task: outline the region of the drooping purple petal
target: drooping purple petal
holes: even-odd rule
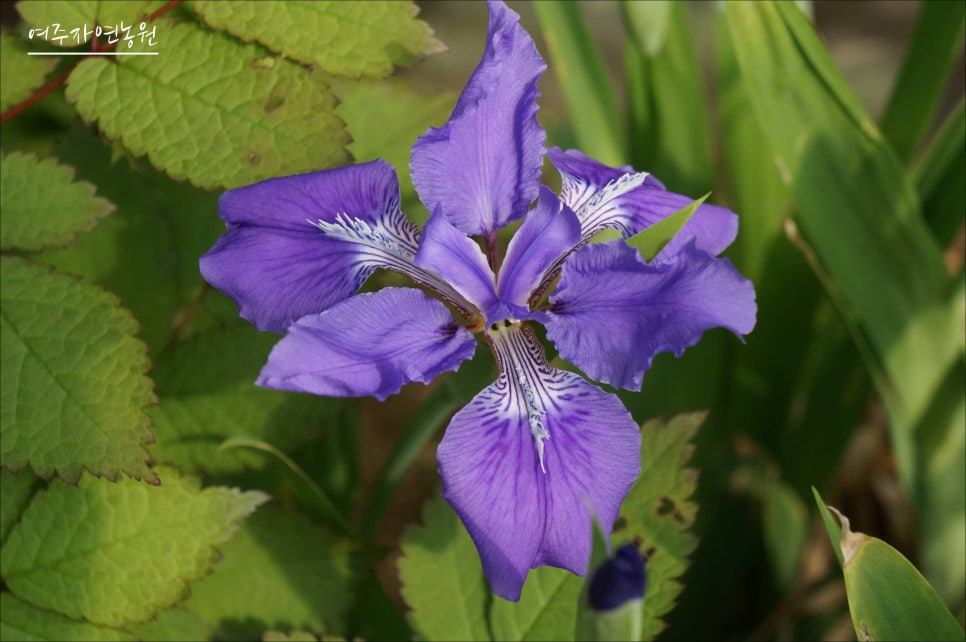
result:
[[[526,308],[531,294],[540,283],[548,267],[560,256],[579,242],[580,228],[575,214],[566,206],[561,207],[560,201],[548,188],[542,187],[535,207],[528,215],[511,240],[498,277],[497,290],[502,301]]]
[[[440,208],[453,225],[468,235],[488,235],[525,214],[538,189],[546,136],[536,119],[537,80],[546,67],[528,33],[518,24],[519,16],[500,2],[491,2],[487,44],[481,61],[462,93],[448,122],[442,128],[430,128],[412,148],[411,173],[417,192],[431,213]]]
[[[561,567],[582,576],[587,570],[591,545],[591,515],[594,510],[608,535],[618,514],[620,504],[640,472],[640,434],[637,426],[618,398],[590,384],[578,376],[551,368],[530,328],[514,325],[490,331],[489,337],[502,371],[497,381],[479,394],[453,418],[436,453],[444,486],[443,495],[455,509],[478,547],[484,571],[495,594],[516,601],[529,570],[544,565]]]
[[[363,164],[268,180],[225,192],[219,200],[219,212],[229,229],[199,261],[203,278],[238,303],[240,315],[262,330],[282,331],[299,317],[326,309],[355,293],[377,267],[396,270],[438,290],[466,308],[471,307],[435,275],[412,265],[417,248],[418,230],[399,209],[399,187],[394,168],[383,160],[376,160]]]
[[[473,304],[485,315],[493,312],[497,301],[493,274],[481,249],[472,239],[452,225],[438,209],[431,215],[424,227],[415,259],[415,263],[418,267],[430,270],[444,278],[460,295]]]
[[[640,389],[644,372],[658,352],[674,352],[677,356],[699,340],[704,331],[714,327],[725,327],[739,336],[749,333],[755,325],[756,307],[753,285],[741,276],[727,259],[718,259],[697,248],[693,239],[678,254],[663,261],[644,262],[637,251],[619,239],[607,243],[585,246],[571,255],[564,265],[559,286],[551,298],[550,310],[545,323],[548,337],[554,342],[562,357],[574,363],[595,380],[630,389]]]
[[[587,240],[602,229],[615,228],[627,238],[672,214],[690,203],[694,199],[668,191],[651,174],[635,173],[631,167],[612,168],[586,156],[578,150],[563,151],[558,148],[550,148],[547,153],[562,177],[561,200],[574,210],[581,222],[581,240]],[[666,256],[676,254],[689,237],[695,237],[697,247],[713,255],[717,255],[732,243],[737,233],[737,216],[725,208],[708,204],[701,204],[677,236],[661,252]]]
[[[428,383],[442,372],[456,370],[463,361],[471,357],[475,349],[475,340],[467,329],[456,324],[446,306],[416,289],[390,287],[376,292],[357,295],[334,306],[322,313],[305,316],[289,327],[288,333],[273,349],[256,383],[264,387],[338,397],[373,396],[381,400],[399,391],[404,384],[416,381]]]

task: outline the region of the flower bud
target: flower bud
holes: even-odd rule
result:
[[[642,626],[642,604],[646,588],[647,578],[645,561],[636,544],[630,543],[619,548],[613,556],[602,563],[590,573],[584,589],[584,594],[578,617],[578,637],[583,640],[639,640]]]

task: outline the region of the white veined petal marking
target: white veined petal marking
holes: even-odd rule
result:
[[[418,284],[423,285],[436,292],[439,297],[455,306],[467,318],[472,318],[476,308],[435,272],[416,266],[414,262],[419,240],[419,228],[400,211],[390,207],[385,215],[372,223],[345,213],[338,213],[332,223],[321,219],[316,222],[307,219],[308,223],[317,228],[328,237],[362,246],[360,257],[373,267],[382,267],[404,274]]]
[[[533,440],[542,473],[547,473],[544,455],[545,443],[551,436],[546,424],[548,404],[553,404],[553,397],[564,384],[562,374],[548,363],[542,347],[531,329],[523,322],[490,328],[486,334],[501,369],[500,381],[506,388],[510,409],[514,409],[526,418]]]

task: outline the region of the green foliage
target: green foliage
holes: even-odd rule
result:
[[[414,630],[416,639],[429,640],[489,640],[485,606],[489,591],[481,569],[478,553],[468,533],[452,509],[444,500],[437,498],[427,503],[423,510],[423,526],[409,525],[403,535],[401,545],[403,556],[398,563],[399,576],[402,583],[401,594],[410,609],[408,619]],[[451,608],[441,609],[439,604],[449,604]]]
[[[940,394],[945,374],[963,361],[961,285],[951,278],[942,263],[942,254],[923,219],[914,186],[890,147],[860,106],[804,17],[794,6],[779,4],[737,4],[726,7],[731,39],[753,109],[795,199],[799,225],[815,255],[817,269],[848,320],[853,323],[869,369],[889,412],[891,435],[901,480],[909,494],[921,493],[925,451],[916,430],[936,406],[948,403]],[[926,549],[942,545],[942,553],[926,557],[947,562],[925,569],[948,597],[962,593],[956,582],[938,579],[966,564],[962,547],[948,548],[927,530]],[[926,504],[925,513],[942,512],[945,520],[965,514],[961,504],[934,501],[939,497],[928,489],[918,504]],[[961,425],[945,422],[940,429],[930,425],[930,432],[961,432]],[[952,470],[965,470],[958,461]]]
[[[3,31],[0,35],[0,74],[3,78],[3,82],[0,86],[0,112],[4,111],[29,97],[33,91],[42,85],[47,75],[57,66],[58,57],[46,57],[28,56],[26,47],[17,37]]]
[[[383,0],[363,3],[329,2],[296,3],[290,2],[256,2],[238,3],[221,0],[195,0],[193,7],[209,25],[216,29],[223,29],[247,42],[256,41],[270,49],[302,63],[316,65],[327,74],[352,77],[367,76],[383,77],[391,74],[395,66],[410,65],[420,56],[445,50],[426,23],[415,18],[419,10],[415,3]]]
[[[39,161],[37,157],[14,152],[0,158],[0,209],[3,213],[3,226],[0,235],[0,250],[18,249],[32,251],[73,242],[76,233],[89,230],[95,226],[98,220],[113,211],[114,205],[104,198],[95,196],[96,188],[90,183],[73,180],[74,169],[50,159]]]
[[[182,476],[172,469],[159,469],[163,484],[154,488],[122,477],[116,484],[87,475],[79,479],[76,488],[57,480],[34,498],[4,544],[0,570],[9,589],[16,596],[32,605],[100,625],[118,627],[129,621],[144,621],[154,616],[155,611],[183,599],[187,583],[208,574],[217,557],[214,547],[227,541],[237,528],[237,523],[268,498],[255,490],[245,493],[225,488],[200,489],[200,480]]]
[[[337,103],[319,76],[288,60],[270,54],[256,45],[239,45],[226,36],[193,25],[161,23],[164,36],[153,48],[146,43],[136,43],[131,51],[157,51],[158,56],[126,56],[117,63],[96,57],[83,61],[68,79],[67,97],[87,121],[97,121],[105,136],[120,140],[135,155],[147,154],[151,162],[176,179],[187,179],[202,188],[235,187],[282,174],[293,174],[348,162],[344,147],[350,141],[340,120],[331,113]],[[129,105],[126,96],[142,97]]]
[[[840,525],[830,525],[826,518],[826,525],[831,542],[842,562],[850,610],[857,637],[862,640],[963,640],[963,630],[927,581],[903,555],[883,541],[851,530],[849,520],[835,509],[828,507],[838,518]],[[815,498],[824,515],[828,514],[819,494],[815,492]]]
[[[48,640],[52,642],[90,642],[135,640],[135,638],[124,631],[71,619],[60,614],[37,608],[19,599],[9,592],[0,593],[0,638],[7,640],[28,640],[33,641]]]
[[[143,408],[155,402],[151,381],[145,375],[148,365],[143,344],[132,337],[137,323],[113,295],[14,257],[1,257],[0,264],[2,327],[2,465],[17,471],[27,465],[44,478],[56,474],[73,483],[79,479],[83,468],[114,480],[121,471],[136,478],[156,482],[156,476],[147,466],[146,444],[151,442],[150,421]]]
[[[24,510],[39,486],[39,479],[28,470],[23,470],[18,474],[14,474],[5,469],[0,469],[0,522],[0,545],[5,542],[12,527],[19,521]]]
[[[298,396],[256,387],[253,383],[278,337],[249,328],[212,333],[205,333],[179,343],[160,357],[154,376],[161,403],[150,411],[158,444],[151,449],[156,461],[177,464],[183,469],[218,474],[236,473],[248,467],[263,467],[267,455],[248,449],[219,449],[222,442],[233,435],[265,440],[288,452],[307,442],[327,422],[335,419],[342,404],[337,401],[308,396]]]
[[[68,32],[74,28],[82,28],[78,39],[72,36],[62,40],[51,40],[54,30],[48,31],[47,39],[50,44],[63,47],[73,47],[87,42],[91,37],[84,37],[87,33],[93,31],[95,24],[112,27],[123,23],[131,25],[146,17],[147,1],[135,0],[127,0],[120,2],[105,0],[34,0],[17,2],[17,8],[22,18],[32,26],[42,28],[54,24],[59,24]],[[89,31],[82,30],[85,25]]]
[[[351,600],[352,550],[349,545],[295,513],[270,505],[261,509],[248,519],[232,540],[219,547],[222,557],[212,574],[191,586],[191,596],[164,617],[135,629],[137,636],[156,639],[170,638],[170,622],[181,619],[199,622],[206,636],[225,639],[255,639],[268,629],[317,631],[341,630],[343,618]]]
[[[581,9],[578,3],[555,0],[533,4],[549,46],[553,69],[558,78],[567,101],[578,144],[584,152],[606,164],[621,165],[627,160],[612,84],[609,80],[607,70],[581,16]]]

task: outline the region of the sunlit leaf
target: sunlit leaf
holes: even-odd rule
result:
[[[0,308],[2,312],[2,412],[2,448],[0,464],[16,471],[28,465],[39,475],[46,477],[56,474],[74,483],[85,469],[114,480],[119,472],[150,481],[158,479],[147,465],[148,456],[144,446],[153,440],[145,407],[155,402],[151,381],[145,374],[148,364],[143,343],[133,338],[138,326],[128,311],[119,307],[115,296],[70,277],[13,257],[2,257]]]
[[[398,563],[402,597],[410,609],[408,617],[418,639],[433,640],[490,640],[487,627],[485,605],[490,590],[483,575],[479,555],[468,533],[449,504],[439,497],[425,504],[423,511],[423,526],[410,525],[403,534],[401,546],[403,556]]]
[[[55,24],[60,25],[60,31],[56,32],[53,28],[47,31],[46,40],[51,44],[64,47],[74,47],[88,42],[94,33],[95,25],[112,28],[122,25],[134,27],[134,34],[139,33],[138,26],[140,20],[146,16],[147,1],[135,0],[126,0],[122,2],[106,0],[31,0],[17,2],[17,9],[26,22],[39,29]],[[77,34],[71,33],[77,28]],[[62,39],[57,39],[61,36],[67,36]]]
[[[75,620],[53,612],[37,608],[19,599],[9,592],[0,593],[0,640],[25,640],[36,641],[47,640],[53,642],[90,642],[135,640],[134,636],[124,631]]]
[[[60,59],[49,56],[28,56],[26,48],[20,38],[4,32],[0,36],[0,74],[4,80],[0,87],[0,113],[30,97],[33,91],[42,85],[46,77],[56,66]]]
[[[121,626],[127,621],[144,621],[152,617],[157,609],[172,605],[185,597],[188,583],[208,575],[217,558],[215,547],[227,541],[237,529],[237,523],[268,498],[263,493],[218,487],[201,488],[200,479],[182,476],[172,469],[158,469],[163,484],[155,487],[122,478],[116,484],[85,474],[75,488],[57,480],[32,500],[19,523],[11,532],[1,552],[0,571],[8,588],[15,596],[37,607],[53,610],[65,616],[107,626]]]
[[[349,159],[344,148],[350,142],[341,122],[333,113],[336,101],[318,75],[291,61],[270,54],[257,45],[242,45],[227,36],[190,24],[158,23],[159,40],[153,48],[138,42],[130,50],[158,52],[158,56],[125,56],[116,61],[95,58],[84,60],[69,77],[66,95],[86,120],[97,121],[105,136],[119,139],[135,155],[147,154],[152,163],[176,179],[187,179],[202,188],[235,187],[278,175],[299,173],[343,164]],[[127,100],[132,96],[143,96],[143,100]]]
[[[114,205],[104,198],[95,195],[95,186],[89,183],[74,180],[74,169],[51,159],[40,160],[35,156],[16,152],[0,158],[0,211],[2,215],[2,225],[0,233],[0,249],[38,250],[50,246],[64,245],[73,241],[77,233],[89,230],[95,226],[98,220],[114,210]]]
[[[433,37],[433,32],[424,21],[416,19],[419,9],[414,3],[406,1],[334,2],[287,2],[269,1],[229,2],[222,0],[196,0],[192,5],[208,24],[216,29],[224,29],[246,41],[257,41],[272,50],[302,63],[316,65],[326,73],[339,76],[357,77],[361,75],[381,77],[389,75],[396,66],[410,65],[423,55],[444,51],[445,47]]]

